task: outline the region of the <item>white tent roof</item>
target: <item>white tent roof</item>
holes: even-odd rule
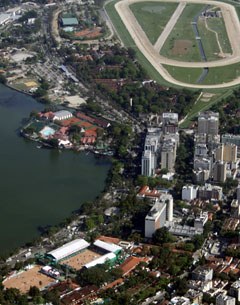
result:
[[[60,260],[75,253],[84,249],[87,248],[90,244],[83,239],[76,239],[72,241],[50,252],[47,254],[53,256],[56,260]]]
[[[116,258],[116,255],[113,253],[108,253],[104,255],[84,265],[84,267],[89,268],[93,267],[99,264],[104,264],[107,260],[111,260]]]
[[[94,246],[96,246],[110,252],[114,252],[115,253],[117,251],[121,251],[122,249],[123,248],[119,246],[111,243],[107,243],[100,240],[97,240],[94,242]]]

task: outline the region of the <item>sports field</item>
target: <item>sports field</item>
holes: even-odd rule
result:
[[[176,3],[171,3],[163,2],[165,3],[147,2],[140,2],[129,5],[131,10],[144,31],[152,44],[154,44],[164,29],[167,23],[176,9],[178,4]]]
[[[47,276],[39,272],[41,268],[40,266],[36,266],[31,269],[27,271],[25,271],[9,279],[5,280],[3,284],[5,288],[15,288],[19,289],[22,293],[24,293],[28,292],[31,286],[35,286],[40,289],[41,289],[56,281],[54,279]]]
[[[206,6],[199,4],[187,4],[184,10],[172,31],[168,37],[160,53],[164,56],[168,58],[185,61],[191,62],[192,61],[201,61],[199,50],[197,45],[194,32],[191,23],[196,15]]]
[[[61,264],[65,264],[71,267],[76,270],[80,270],[84,265],[100,257],[102,255],[88,249],[86,249],[80,253],[68,259],[62,261]]]

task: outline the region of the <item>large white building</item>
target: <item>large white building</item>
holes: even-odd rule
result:
[[[122,247],[119,246],[112,243],[108,243],[100,240],[96,240],[93,245],[108,252],[113,252],[111,253],[117,254],[122,251]]]
[[[157,199],[155,203],[145,218],[145,237],[147,237],[151,238],[157,229],[161,228],[165,225],[166,221],[172,222],[173,218],[173,199],[171,195],[169,194],[162,194],[159,199]]]
[[[76,254],[81,251],[87,248],[90,244],[83,239],[76,239],[72,241],[68,243],[67,243],[60,247],[54,250],[47,253],[47,257],[48,257],[55,261],[60,261],[72,255]]]
[[[193,185],[185,185],[187,186],[183,186],[182,191],[182,200],[190,201],[196,199],[197,197],[197,193],[198,187]]]
[[[144,151],[141,162],[141,174],[145,176],[153,176],[155,174],[156,164],[156,157],[155,153],[149,150],[145,150],[147,151]]]
[[[146,135],[144,146],[144,150],[142,155],[141,166],[141,174],[145,176],[153,176],[157,167],[157,155],[159,150],[161,133],[159,128],[148,128],[148,131]]]

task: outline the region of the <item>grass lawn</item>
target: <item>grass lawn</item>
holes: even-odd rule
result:
[[[211,85],[214,84],[226,83],[231,81],[237,77],[238,76],[240,76],[240,63],[236,63],[238,64],[234,64],[222,67],[210,68],[207,76],[203,82],[201,84]],[[197,81],[202,72],[202,68],[192,68],[176,67],[165,65],[163,66],[166,68],[170,75],[171,75],[177,80],[182,81],[188,83],[196,84]]]
[[[220,51],[217,41],[217,38],[215,33],[209,30],[208,29],[215,31],[218,35],[219,42],[224,53],[232,53],[232,50],[230,45],[223,18],[210,18],[206,20],[208,28],[206,27],[205,21],[203,18],[199,18],[198,25],[199,33],[202,39],[202,41],[206,56],[208,60],[216,60],[220,58],[218,55]]]
[[[177,3],[170,3],[142,2],[130,4],[130,8],[144,31],[152,44],[154,44],[164,29],[169,20],[176,9],[178,5]]]
[[[210,67],[209,72],[206,78],[203,82],[203,84],[211,84],[226,83],[233,80],[234,79],[238,76],[240,76],[240,63],[236,63],[238,64],[234,64],[222,67],[211,68]]]
[[[188,83],[196,84],[198,79],[200,76],[203,70],[204,69],[198,68],[192,68],[176,67],[165,65],[164,66],[164,67],[169,73],[171,75],[177,80],[179,80]]]
[[[205,5],[197,4],[187,4],[183,12],[177,22],[174,28],[170,34],[163,47],[161,51],[161,55],[170,58],[178,60],[182,60],[191,62],[194,61],[201,61],[199,50],[197,45],[194,32],[191,23],[196,15],[205,7]],[[179,50],[176,48],[176,44],[182,41],[189,45],[185,49]]]

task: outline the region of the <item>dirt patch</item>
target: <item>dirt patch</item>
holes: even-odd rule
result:
[[[74,33],[74,36],[79,38],[86,39],[93,39],[97,38],[102,35],[101,30],[101,28],[99,27],[92,29],[87,29],[77,32]]]
[[[65,264],[75,269],[75,270],[79,270],[86,264],[100,257],[101,256],[100,254],[95,252],[88,249],[86,249],[80,253],[68,259],[61,262],[61,264]]]
[[[175,39],[174,44],[172,51],[171,50],[172,55],[185,55],[189,53],[193,45],[192,41],[188,40],[176,40]]]
[[[24,271],[18,274],[17,275],[7,279],[3,282],[4,287],[7,288],[15,288],[19,289],[22,293],[24,293],[28,292],[31,286],[35,286],[39,288],[40,289],[42,289],[52,283],[56,281],[55,280],[39,272],[41,268],[40,266],[36,266],[31,269],[26,271]]]

